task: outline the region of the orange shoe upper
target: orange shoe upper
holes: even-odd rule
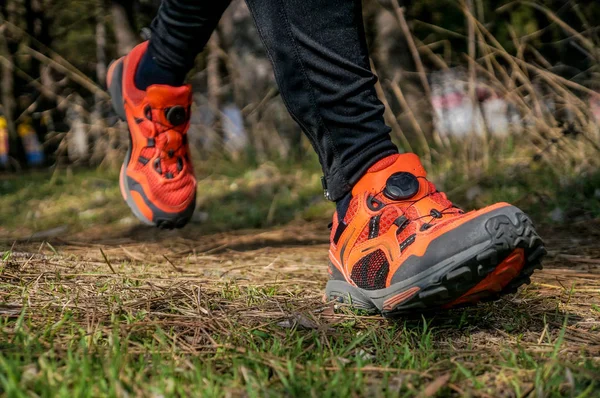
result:
[[[426,179],[426,173],[417,156],[413,154],[404,154],[389,156],[374,165],[353,188],[351,201],[343,220],[339,223],[337,212],[334,214],[331,238],[330,261],[344,276],[349,283],[356,285],[357,279],[359,287],[378,289],[390,286],[393,276],[409,256],[423,256],[434,239],[483,214],[509,204],[501,203],[476,212],[466,213],[454,206],[447,198],[445,194],[437,191],[434,185]]]
[[[137,89],[134,84],[134,76],[139,62],[147,47],[147,41],[137,46],[124,58],[122,90],[124,106],[131,137],[131,153],[128,165],[125,171],[127,176],[141,185],[148,200],[160,210],[170,213],[182,212],[194,199],[196,181],[190,159],[187,132],[189,127],[192,96],[191,86],[172,87],[165,85],[152,85],[145,91]]]

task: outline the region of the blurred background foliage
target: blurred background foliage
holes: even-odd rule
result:
[[[600,100],[598,95],[600,47],[600,3],[593,0],[539,0],[535,1],[477,0],[364,0],[364,15],[373,66],[380,79],[377,92],[389,109],[385,116],[395,142],[404,150],[420,153],[439,185],[469,208],[496,200],[512,200],[546,220],[583,222],[598,216],[598,167]],[[6,0],[0,2],[0,167],[5,169],[0,182],[2,225],[12,228],[27,225],[34,229],[56,225],[73,216],[82,227],[96,219],[127,223],[127,207],[120,205],[116,189],[99,198],[93,176],[113,183],[127,145],[125,127],[112,112],[103,84],[109,61],[125,53],[148,35],[146,29],[161,3],[157,0]],[[262,226],[325,214],[329,208],[322,202],[318,184],[319,166],[309,144],[286,111],[248,9],[242,0],[234,0],[188,79],[194,88],[194,110],[190,135],[199,172],[201,196],[197,220],[215,229]],[[90,200],[74,200],[63,213],[45,212],[51,205],[25,194],[18,187],[50,184],[45,196],[52,203],[66,203],[64,187],[52,194],[53,182],[71,179],[86,188]],[[254,197],[258,208],[249,210],[238,204],[243,197]],[[90,208],[105,206],[109,215],[79,215]],[[14,173],[26,169],[42,169],[23,180]]]

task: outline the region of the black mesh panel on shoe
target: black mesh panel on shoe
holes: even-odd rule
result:
[[[351,273],[351,277],[358,287],[367,290],[375,290],[385,288],[386,281],[389,271],[389,264],[382,250],[378,250],[361,259],[353,268]]]

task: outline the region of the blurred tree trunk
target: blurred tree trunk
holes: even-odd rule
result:
[[[217,133],[220,140],[219,145],[224,145],[224,139],[222,127],[223,125],[222,117],[220,109],[221,101],[221,80],[219,64],[220,41],[218,28],[213,33],[207,44],[208,50],[209,52],[207,58],[207,90],[209,106],[215,115],[215,124],[214,129]]]
[[[71,103],[67,113],[69,121],[70,127],[69,131],[66,136],[66,149],[68,160],[72,163],[80,162],[87,158],[89,148],[88,131],[89,131],[86,127],[86,120],[84,110],[85,103],[81,97],[76,92],[72,97],[72,103]],[[92,130],[96,126],[93,124],[94,116],[92,113]],[[102,157],[98,160],[101,161]]]
[[[92,162],[98,163],[111,155],[107,137],[104,133],[106,129],[103,117],[103,104],[106,102],[100,92],[96,92],[94,96],[94,108],[90,118],[92,143],[95,143]],[[97,5],[98,9],[96,20],[95,39],[96,37],[96,80],[101,87],[105,87],[107,69],[106,50],[106,41],[105,12],[104,1],[99,0]],[[81,155],[86,157],[88,144],[87,140],[81,140],[81,144],[82,150]]]
[[[14,123],[14,113],[16,110],[16,104],[14,94],[14,89],[15,83],[13,69],[13,58],[10,43],[13,35],[4,21],[14,22],[14,4],[10,1],[2,1],[0,5],[0,56],[2,59],[1,71],[2,75],[1,82],[2,86],[1,91],[2,96],[1,101],[4,115],[7,120],[9,133],[13,140],[16,139],[16,129]]]
[[[134,4],[134,0],[112,0],[110,6],[114,31],[117,43],[118,56],[123,56],[130,52],[134,48],[138,41],[137,35],[135,33],[135,25],[134,12],[133,8]]]
[[[107,71],[106,48],[106,29],[104,19],[104,7],[102,6],[102,2],[99,2],[99,11],[97,15],[96,22],[96,58],[96,75],[97,81],[101,87],[105,86],[106,75]]]
[[[15,108],[15,104],[13,90],[14,85],[12,60],[12,56],[8,48],[5,35],[6,29],[0,27],[0,57],[2,58],[1,73],[1,86],[2,88],[1,93],[2,97],[0,101],[2,107],[0,110],[2,114],[6,117],[9,133],[11,137],[16,137],[16,132],[13,115]]]
[[[55,111],[57,107],[57,102],[56,98],[58,87],[52,75],[52,67],[40,61],[39,57],[31,56],[23,67],[30,78],[40,82],[43,87],[28,80],[23,82],[21,94],[21,98],[17,97],[20,103],[19,111],[23,115],[30,116],[32,123],[40,142],[44,143],[50,127],[46,122],[53,119],[49,116],[43,117],[45,111]],[[53,2],[41,0],[25,0],[25,18],[27,35],[23,39],[31,50],[45,55],[53,44],[53,37],[51,33],[52,23],[52,13],[48,12]],[[44,152],[48,155],[52,154],[55,148],[51,146],[44,146]]]

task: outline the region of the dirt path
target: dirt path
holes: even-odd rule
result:
[[[92,243],[83,235],[46,243],[21,242],[15,243],[0,272],[0,316],[16,319],[27,306],[33,324],[57,323],[67,310],[76,322],[88,331],[110,329],[116,313],[124,316],[123,333],[134,333],[158,327],[166,330],[181,357],[213,355],[217,347],[226,347],[244,355],[253,337],[235,337],[236,331],[262,331],[283,340],[290,339],[290,332],[302,334],[314,332],[334,342],[337,335],[356,338],[356,331],[395,334],[418,330],[417,341],[423,328],[421,318],[391,322],[378,317],[358,316],[322,303],[321,298],[327,276],[327,236],[321,225],[291,225],[266,232],[248,231],[197,238],[180,233],[157,234],[150,231],[137,231],[134,237],[103,238]],[[534,275],[532,284],[515,295],[497,302],[466,310],[442,313],[428,318],[430,349],[437,354],[436,360],[421,368],[415,365],[411,388],[445,388],[457,394],[466,391],[476,395],[510,396],[516,380],[521,393],[537,389],[539,366],[519,365],[521,360],[517,358],[514,367],[506,356],[508,352],[519,352],[549,372],[542,377],[554,377],[554,366],[559,366],[557,392],[568,392],[580,383],[585,387],[599,382],[600,352],[600,252],[596,232],[589,229],[574,238],[568,231],[549,230],[544,233],[550,252],[542,270]],[[389,360],[384,364],[374,357],[364,364],[368,378],[380,380],[383,373],[402,374],[402,365]],[[252,353],[276,368],[286,361],[285,354]],[[68,346],[70,337],[57,335],[53,346]],[[372,343],[354,346],[349,352],[369,352]],[[334,371],[341,364],[333,360],[328,366]],[[460,376],[438,380],[455,372]],[[352,323],[351,331],[347,330],[348,321]],[[132,343],[131,350],[141,349]]]

